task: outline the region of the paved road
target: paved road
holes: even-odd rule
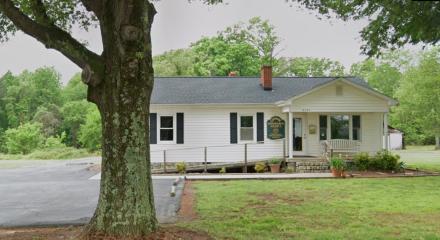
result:
[[[88,180],[97,173],[86,169],[93,163],[100,162],[95,158],[66,161],[14,161],[8,160],[0,162],[0,227],[58,225],[87,223],[94,211],[98,200],[99,186],[99,180]],[[169,192],[174,179],[154,179],[153,184],[158,222],[165,223],[176,221],[176,213],[179,208],[183,182],[177,188],[176,197],[170,197]]]

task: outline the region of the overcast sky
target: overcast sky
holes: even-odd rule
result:
[[[324,57],[340,61],[347,67],[356,62],[365,58],[360,52],[361,41],[359,32],[367,21],[349,22],[343,22],[337,19],[327,20],[318,20],[314,12],[301,9],[295,5],[291,6],[283,0],[229,0],[228,4],[208,6],[194,0],[190,3],[185,0],[163,0],[155,3],[158,13],[155,18],[152,32],[153,54],[159,54],[168,50],[188,47],[190,43],[195,42],[203,36],[212,36],[221,30],[240,21],[246,22],[250,18],[257,16],[268,20],[276,27],[276,31],[282,40],[281,46],[283,50],[279,55],[295,57],[301,56]],[[26,69],[32,70],[42,66],[54,66],[62,75],[63,82],[67,81],[80,69],[61,54],[53,50],[48,50],[40,43],[20,32],[8,42],[0,44],[0,76],[9,70],[16,74]],[[89,43],[89,48],[96,52],[101,53],[100,34],[96,28],[90,32],[85,32],[77,30],[74,33],[76,37]]]

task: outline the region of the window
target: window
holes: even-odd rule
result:
[[[173,141],[174,130],[173,127],[173,116],[161,116],[160,119],[160,141]]]
[[[251,141],[254,139],[253,134],[254,136],[253,121],[253,116],[241,116],[240,119],[240,140],[243,141]]]
[[[319,118],[319,139],[322,140],[327,140],[327,115],[320,115]]]
[[[353,115],[352,118],[352,139],[355,140],[360,140],[361,138],[361,129],[360,116],[358,115]]]
[[[350,116],[348,115],[334,115],[330,117],[331,125],[331,139],[350,139],[349,132],[349,122]]]

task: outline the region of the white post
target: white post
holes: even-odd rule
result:
[[[385,144],[384,146],[385,150],[389,150],[389,141],[388,124],[388,113],[384,113],[384,124],[383,122],[384,128],[384,138]]]
[[[293,146],[293,116],[292,111],[291,113],[289,109],[288,120],[289,129],[288,134],[288,150],[289,158],[292,158]]]

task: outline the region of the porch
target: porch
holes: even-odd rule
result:
[[[354,155],[358,152],[365,152],[374,153],[382,149],[389,149],[388,142],[384,140],[384,136],[388,136],[388,114],[380,112],[295,112],[288,111],[282,111],[285,113],[286,125],[286,157],[288,161],[300,162],[327,159],[334,154],[341,154],[345,157]]]

